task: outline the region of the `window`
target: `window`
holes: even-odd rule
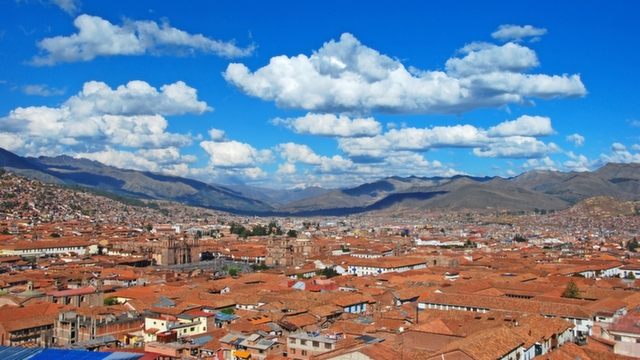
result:
[[[614,340],[616,341],[620,341],[622,340],[620,335],[614,335]]]
[[[296,339],[294,338],[290,338],[289,341],[289,343],[294,344],[296,343]]]
[[[313,347],[318,347],[320,346],[318,341],[313,341],[312,344]]]
[[[330,343],[325,343],[324,346],[325,349],[332,349],[332,344]]]
[[[195,331],[195,327],[191,327],[190,330],[190,332],[194,332]]]
[[[302,354],[300,355],[306,356],[307,355],[307,351],[306,350],[302,350]]]
[[[308,341],[301,339],[300,342],[301,345],[306,345],[306,342]]]

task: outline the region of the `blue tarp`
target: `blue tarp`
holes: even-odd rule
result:
[[[39,348],[30,348],[14,347],[0,346],[0,359],[7,360],[19,360],[28,359],[39,353],[45,349]]]
[[[55,349],[49,348],[30,348],[14,347],[0,346],[0,359],[5,360],[137,360],[144,356],[144,354],[138,353],[116,352],[97,352],[78,350]]]

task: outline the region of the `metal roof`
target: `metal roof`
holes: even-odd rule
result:
[[[0,346],[0,358],[4,360],[18,360],[29,359],[36,354],[45,350],[41,348],[32,348],[14,347]]]
[[[215,319],[221,321],[232,321],[238,319],[239,317],[235,315],[222,313],[223,312],[216,312],[215,315]]]
[[[14,347],[0,346],[0,359],[5,360],[138,360],[146,354],[138,353],[116,352],[96,352],[92,351],[43,348],[32,348]]]

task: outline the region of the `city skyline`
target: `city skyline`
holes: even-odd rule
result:
[[[457,174],[510,177],[532,169],[590,171],[609,162],[640,162],[640,120],[637,101],[640,72],[635,58],[639,46],[626,35],[637,33],[639,25],[633,19],[635,3],[541,3],[530,9],[507,2],[427,4],[407,1],[391,5],[354,2],[332,9],[332,3],[285,4],[192,2],[190,7],[151,3],[54,1],[12,1],[5,6],[0,27],[1,61],[5,71],[0,76],[0,147],[24,156],[53,156],[65,154],[119,167],[165,173],[215,183],[243,182],[250,185],[277,188],[320,186],[327,188],[348,187],[390,176],[451,176]]]

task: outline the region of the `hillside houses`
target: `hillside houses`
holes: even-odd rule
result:
[[[585,358],[622,359],[621,355],[635,355],[640,291],[640,262],[636,252],[625,249],[624,240],[632,239],[640,224],[636,217],[587,219],[574,212],[510,218],[502,223],[501,214],[421,213],[406,219],[382,213],[359,215],[337,220],[245,217],[163,203],[161,211],[127,206],[91,195],[42,188],[36,183],[19,183],[13,196],[26,203],[29,211],[18,208],[3,212],[0,219],[0,278],[0,346],[35,346],[110,351],[121,349],[144,353],[152,358],[265,359],[396,359],[482,359]],[[255,235],[230,234],[231,223],[247,227],[276,224],[283,234]],[[192,240],[189,252],[167,253],[171,249]],[[570,299],[562,296],[571,282],[577,290]],[[157,257],[183,259],[166,266]],[[32,193],[23,189],[33,185]]]

